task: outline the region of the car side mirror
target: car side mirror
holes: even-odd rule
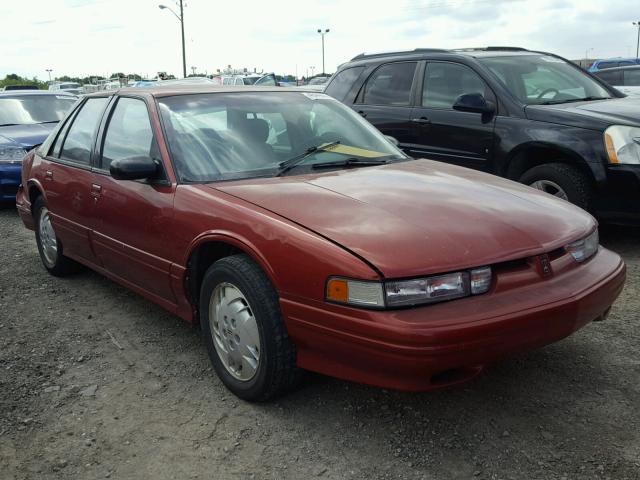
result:
[[[110,165],[110,173],[113,178],[117,180],[129,180],[154,179],[160,170],[158,162],[149,157],[145,156],[135,156],[112,161]]]
[[[388,135],[384,135],[385,138],[396,147],[399,146],[399,142],[395,137]]]
[[[453,109],[459,111],[476,113],[487,114],[494,113],[495,107],[492,103],[487,101],[481,93],[472,93],[470,94],[464,94],[459,96],[456,100],[453,106]]]

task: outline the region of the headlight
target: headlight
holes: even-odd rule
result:
[[[598,230],[595,230],[592,234],[578,241],[572,243],[566,246],[566,250],[570,253],[577,262],[583,262],[594,255],[597,252],[599,244],[599,239]]]
[[[0,163],[17,163],[21,162],[23,158],[26,154],[26,150],[20,147],[12,146],[0,146]]]
[[[640,164],[640,128],[624,126],[611,126],[604,131],[604,139],[609,162],[615,164]]]
[[[354,280],[337,277],[331,277],[327,283],[326,299],[330,301],[358,306],[378,307],[401,307],[432,303],[485,293],[490,289],[492,277],[491,267],[483,267],[469,271],[456,272],[408,280],[396,280],[384,282],[373,282]]]

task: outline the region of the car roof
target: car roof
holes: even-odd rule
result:
[[[637,65],[628,65],[616,67],[607,68],[598,70],[592,73],[596,74],[596,75],[601,73],[608,72],[612,72],[630,70],[636,70],[640,69],[640,64],[635,64]]]
[[[489,46],[487,47],[481,47],[450,49],[426,48],[417,48],[412,50],[374,53],[363,53],[356,56],[351,59],[352,62],[389,57],[419,56],[430,55],[440,55],[444,54],[453,55],[462,55],[476,58],[481,57],[515,56],[538,55],[549,55],[546,52],[534,51],[519,47],[503,46]]]
[[[156,98],[180,95],[184,95],[208,93],[232,93],[281,92],[296,93],[307,92],[316,94],[320,93],[309,88],[308,90],[299,88],[259,86],[222,86],[214,84],[204,84],[165,86],[153,86],[145,88],[125,87],[118,89],[96,92],[86,95],[89,98],[115,94],[122,95],[150,96]]]
[[[6,91],[0,91],[0,96],[4,95],[7,96],[19,96],[44,95],[59,96],[57,97],[63,96],[71,98],[75,98],[78,96],[73,94],[62,91],[42,90],[10,90]]]

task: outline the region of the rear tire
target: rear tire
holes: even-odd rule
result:
[[[534,167],[524,173],[520,178],[520,182],[570,202],[586,210],[591,206],[592,194],[592,187],[588,177],[579,169],[574,166],[561,163],[549,163]]]
[[[62,244],[55,234],[48,209],[41,195],[35,201],[33,207],[33,216],[34,214],[36,240],[38,249],[42,263],[49,273],[55,276],[66,276],[76,272],[81,268],[79,264],[64,255]]]
[[[215,371],[227,388],[237,396],[248,401],[267,401],[288,391],[298,384],[302,371],[297,367],[295,346],[289,337],[282,318],[277,292],[260,267],[247,256],[242,254],[224,258],[211,265],[205,274],[201,287],[200,302],[200,319],[203,338]]]

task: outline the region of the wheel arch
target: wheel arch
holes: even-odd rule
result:
[[[592,184],[596,184],[596,179],[593,172],[588,163],[583,157],[576,152],[568,148],[555,144],[551,144],[540,142],[530,142],[519,146],[511,152],[502,171],[502,175],[509,179],[517,181],[528,170],[539,165],[550,163],[563,163],[577,167],[587,175]]]
[[[186,271],[184,279],[184,288],[194,313],[194,318],[198,318],[198,310],[201,284],[207,269],[216,261],[233,255],[244,254],[253,260],[265,273],[277,291],[279,291],[274,270],[269,262],[251,242],[237,237],[228,232],[207,232],[195,238],[187,249],[188,253],[185,258]]]
[[[33,214],[33,206],[37,197],[42,196],[46,203],[46,195],[44,190],[39,182],[34,179],[30,179],[27,184],[27,191],[28,197],[30,204],[30,208]]]

